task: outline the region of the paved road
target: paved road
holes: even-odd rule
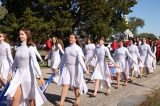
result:
[[[157,65],[157,67],[155,73],[150,75],[149,76],[148,78],[144,77],[140,79],[136,79],[135,78],[134,83],[129,83],[128,86],[124,87],[126,86],[121,85],[119,89],[114,89],[115,83],[115,81],[114,80],[112,86],[111,91],[111,95],[107,96],[105,96],[105,89],[100,90],[96,98],[90,98],[89,94],[93,93],[93,91],[94,87],[92,82],[87,83],[89,91],[88,94],[85,94],[81,95],[81,100],[80,105],[83,106],[133,106],[138,105],[138,103],[144,100],[147,93],[149,93],[160,86],[160,65]],[[47,88],[45,94],[48,100],[43,106],[53,106],[57,103],[56,102],[60,100],[61,87],[53,83]],[[74,101],[74,95],[73,91],[69,91],[65,102],[65,106],[72,106],[72,105]],[[42,68],[42,71],[45,78],[46,80],[50,75],[51,77],[51,71],[47,68]],[[86,81],[88,81],[88,78],[86,78]],[[123,84],[123,82],[120,83]]]

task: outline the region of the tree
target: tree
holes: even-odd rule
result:
[[[142,38],[148,38],[153,39],[157,39],[157,36],[151,33],[140,33],[138,36]]]
[[[140,18],[132,17],[129,18],[128,26],[132,33],[137,35],[137,30],[139,27],[142,28],[143,28],[143,27],[145,24],[144,20]]]
[[[137,2],[134,0],[49,0],[51,1],[45,0],[6,0],[6,1],[3,5],[5,6],[8,11],[8,13],[4,19],[3,18],[2,26],[0,29],[10,33],[10,35],[14,35],[14,33],[18,31],[21,27],[28,27],[35,33],[39,33],[34,35],[43,36],[44,36],[44,33],[50,33],[58,36],[64,38],[69,32],[73,32],[74,31],[79,32],[79,34],[85,33],[87,36],[90,35],[94,38],[96,38],[96,36],[103,36],[107,37],[113,32],[123,32],[127,27],[126,23],[124,19],[124,15],[129,14],[131,11],[130,7],[133,7]],[[13,22],[11,23],[7,23],[13,18],[14,18]],[[13,27],[12,24],[13,23],[15,23]],[[36,37],[34,38],[38,39],[40,38]]]
[[[5,7],[1,6],[0,7],[0,20],[2,20],[7,13],[7,9]]]

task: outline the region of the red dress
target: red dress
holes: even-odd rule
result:
[[[160,60],[160,40],[157,44],[157,48],[156,55],[157,60]]]
[[[51,42],[50,40],[47,40],[46,45],[46,51],[50,51],[52,47]]]

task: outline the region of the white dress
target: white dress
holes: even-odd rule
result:
[[[0,42],[0,77],[4,79],[5,80],[7,80],[8,74],[10,71],[11,73],[11,67],[13,62],[13,58],[12,58],[10,45],[5,42]]]
[[[130,68],[131,70],[132,66],[135,72],[135,75],[138,75],[139,73],[139,68],[138,59],[140,59],[140,56],[138,48],[136,45],[133,44],[127,47],[127,48],[129,52],[136,62],[135,64],[132,59],[129,58],[128,60],[129,66],[129,70]]]
[[[142,62],[140,62],[139,66],[142,67],[146,67],[150,69],[152,66],[151,65],[150,56],[155,57],[151,50],[150,46],[149,45],[145,43],[146,44],[144,44],[139,47],[140,55]]]
[[[88,89],[83,76],[84,69],[85,71],[87,70],[83,59],[83,53],[81,48],[76,44],[73,44],[65,48],[65,51],[63,57],[62,55],[62,60],[59,66],[60,69],[63,65],[64,66],[63,68],[62,75],[61,73],[59,81],[58,83],[59,85],[68,84],[70,85],[70,88],[76,87],[80,89],[80,93],[82,94],[83,93],[87,93]]]
[[[32,52],[33,51],[29,49],[25,43],[22,43],[21,46],[17,47],[16,50],[15,56],[12,68],[12,71],[15,71],[15,74],[12,80],[11,81],[10,85],[5,94],[9,99],[12,99],[16,92],[18,86],[21,85],[22,89],[22,95],[21,97],[19,106],[28,106],[29,104],[29,100],[34,99],[36,103],[36,106],[41,106],[46,100],[45,96],[44,95],[41,91],[36,81],[36,78],[33,71],[37,71],[38,75],[41,76],[41,72],[39,72],[39,71],[35,65],[36,60],[35,60],[34,56],[36,55]],[[32,65],[33,66],[35,67],[33,69]],[[33,65],[32,64],[33,62]]]
[[[95,50],[95,45],[93,44],[89,44],[85,45],[84,51],[85,57],[86,62],[88,62],[88,61],[91,57],[93,54]],[[95,66],[96,61],[96,57],[95,59],[94,57],[90,63],[92,63],[88,65]]]
[[[157,49],[156,46],[151,46],[151,50],[155,58],[154,58],[151,56],[149,56],[151,63],[151,67],[150,72],[153,73],[156,68],[156,53]]]
[[[59,44],[58,45],[57,51],[56,48],[55,44],[54,47],[53,45],[50,53],[51,57],[51,64],[50,65],[52,69],[57,69],[58,65],[59,65],[61,60],[60,55],[60,51],[63,55],[64,53],[64,52],[61,45]]]
[[[95,67],[94,72],[91,78],[92,80],[99,79],[100,81],[100,88],[104,88],[111,87],[111,83],[110,85],[111,82],[110,73],[109,69],[108,64],[107,65],[105,58],[106,60],[105,56],[109,56],[108,57],[113,64],[114,62],[114,61],[110,54],[109,50],[108,49],[108,48],[103,45],[99,46],[97,46],[95,50],[93,55],[92,56],[89,60],[90,63],[91,61],[94,57],[95,55],[97,58],[97,62]]]
[[[119,72],[124,72],[129,79],[129,72],[128,68],[129,68],[127,64],[128,62],[126,60],[127,56],[128,57],[131,59],[135,61],[134,59],[129,52],[127,48],[123,47],[119,47],[121,48],[116,49],[114,55],[114,59],[119,66],[120,69]]]

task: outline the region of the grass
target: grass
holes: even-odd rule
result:
[[[156,90],[151,93],[152,94],[147,95],[147,97],[145,101],[141,103],[141,105],[139,106],[160,106],[160,88]]]

